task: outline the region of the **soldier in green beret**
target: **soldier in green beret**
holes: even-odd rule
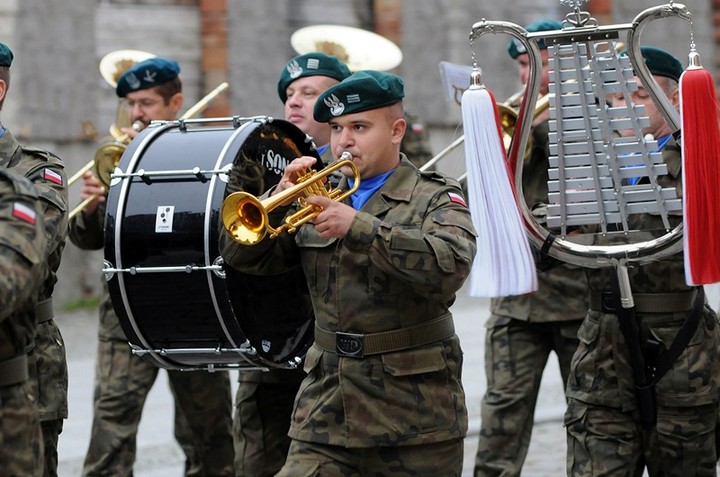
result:
[[[159,369],[148,361],[132,353],[113,307],[106,282],[102,279],[103,297],[100,313],[92,431],[82,476],[132,475],[136,455],[136,438],[144,403],[158,375]],[[217,372],[168,370],[168,378],[175,404],[175,437],[186,455],[185,476],[233,476],[232,399],[228,371]],[[153,57],[133,65],[117,80],[116,93],[124,102],[131,123],[140,123],[144,129],[153,120],[175,120],[184,102],[179,63],[165,58]],[[88,170],[83,177],[81,200],[95,195],[95,199],[70,221],[70,240],[81,249],[94,250],[103,248],[106,190],[92,172]],[[122,128],[131,139],[140,132],[132,128]]]
[[[235,449],[235,470],[237,476],[271,477],[283,466],[290,443],[288,433],[294,400],[305,372],[300,368],[295,370],[283,369],[272,369],[268,371],[240,370],[238,379],[239,383],[235,398],[235,409],[233,419],[233,433]],[[315,121],[313,111],[317,98],[327,89],[350,75],[348,67],[335,56],[314,52],[293,57],[282,69],[277,85],[278,95],[284,106],[284,117],[314,139],[322,161],[327,164],[333,161],[330,145],[330,128],[327,123]],[[299,307],[307,306],[308,312],[312,314],[311,305],[305,297],[287,296],[285,298]],[[247,279],[255,281],[263,278],[253,276]]]
[[[45,476],[53,476],[57,474],[58,457],[57,452],[58,439],[68,414],[67,395],[68,379],[66,355],[62,335],[53,318],[53,308],[52,295],[57,279],[56,273],[60,265],[62,252],[68,235],[68,196],[66,176],[63,161],[51,152],[19,144],[11,132],[4,125],[0,125],[0,169],[9,169],[34,183],[41,201],[40,211],[44,218],[47,253],[48,274],[42,284],[36,288],[37,302],[35,309],[36,330],[35,345],[28,354],[28,359],[32,397],[36,402],[43,431],[45,471]],[[10,86],[10,69],[14,57],[8,46],[0,44],[0,110]]]
[[[605,268],[586,269],[590,290],[590,309],[579,331],[580,345],[573,359],[566,391],[569,401],[564,420],[568,438],[568,476],[594,476],[716,476],[720,430],[718,420],[720,405],[720,324],[714,311],[708,306],[702,286],[691,287],[686,284],[682,252],[645,264],[628,267],[635,313],[627,314],[611,281],[616,271]],[[609,98],[611,107],[625,109],[631,103],[634,109],[644,108],[650,124],[641,131],[619,130],[622,136],[652,135],[658,144],[668,174],[656,178],[660,187],[675,187],[680,195],[683,182],[681,148],[640,78],[634,76],[638,88],[627,97],[619,93]],[[653,47],[641,46],[641,54],[654,80],[674,107],[679,107],[678,81],[683,70],[680,61],[666,51]],[[634,214],[628,218],[630,229],[665,231],[660,215]],[[682,222],[682,214],[678,212],[669,217],[669,227],[674,228]],[[639,177],[629,183],[650,184],[649,177]],[[608,245],[608,237],[597,245]]]
[[[46,273],[47,245],[45,238],[41,201],[36,190],[30,181],[6,168],[0,168],[0,304],[0,400],[0,459],[3,475],[38,477],[45,475],[45,461],[42,432],[29,375],[27,351],[33,347],[37,324],[35,311],[38,295],[37,291],[42,285]],[[0,45],[0,56],[7,56],[4,45]]]
[[[435,172],[420,173],[399,150],[407,125],[403,115],[404,84],[401,78],[385,72],[360,71],[325,91],[316,101],[314,120],[330,123],[332,153],[336,160],[347,151],[358,172],[360,187],[343,202],[319,196],[307,197],[307,202],[323,210],[309,223],[300,226],[295,235],[283,234],[250,247],[237,244],[228,233],[222,234],[220,248],[226,263],[246,273],[273,274],[301,266],[306,276],[316,317],[315,340],[304,361],[305,378],[296,399],[289,433],[292,440],[287,460],[278,476],[307,477],[318,475],[415,475],[460,477],[462,469],[463,439],[467,430],[467,413],[461,381],[462,353],[449,308],[470,270],[475,253],[475,233],[459,182]],[[300,157],[287,166],[279,184],[265,195],[276,195],[293,186],[302,172],[316,162],[312,157]],[[350,167],[343,165],[339,189],[347,189],[356,181]],[[274,227],[298,205],[279,207],[270,214]]]
[[[577,332],[588,309],[588,288],[583,268],[544,257],[538,252],[538,290],[531,294],[495,298],[491,299],[491,314],[485,324],[485,362],[486,390],[481,403],[481,423],[474,472],[474,477],[485,477],[501,475],[520,476],[530,443],[536,404],[545,367],[551,353],[556,353],[563,384],[569,375],[571,359],[578,345]],[[523,193],[528,207],[548,203],[549,135],[547,109],[533,120],[532,144],[523,166]],[[508,53],[517,63],[519,80],[525,86],[529,80],[529,56],[520,42],[513,40],[508,45]],[[540,39],[537,43],[541,50],[543,68],[540,74],[540,94],[547,94],[549,90],[548,50],[545,41]],[[562,29],[561,23],[554,20],[539,20],[525,27],[529,33]]]

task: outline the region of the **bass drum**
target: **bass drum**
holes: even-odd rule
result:
[[[143,356],[157,366],[168,369],[261,368],[295,368],[300,364],[313,339],[314,318],[305,279],[300,269],[278,276],[249,276],[224,266],[218,247],[222,226],[219,216],[223,200],[231,191],[242,190],[258,195],[278,182],[286,165],[296,157],[307,155],[319,158],[313,144],[306,135],[289,122],[267,118],[235,118],[154,122],[132,141],[113,174],[107,200],[105,223],[105,274],[113,306],[134,353]]]

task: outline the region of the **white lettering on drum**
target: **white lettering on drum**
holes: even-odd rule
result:
[[[284,170],[290,161],[281,155],[276,153],[272,150],[268,150],[263,159],[263,164],[265,168],[271,171],[277,175],[282,176]]]

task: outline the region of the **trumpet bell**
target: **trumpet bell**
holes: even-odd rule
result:
[[[402,60],[402,53],[399,47],[386,38],[368,30],[346,26],[325,24],[303,27],[291,34],[291,45],[298,54],[304,54],[314,52],[320,52],[336,56],[347,65],[351,71],[370,69],[383,71],[392,69],[398,66]]]
[[[251,245],[260,241],[266,233],[268,219],[266,209],[262,202],[252,195],[242,191],[230,194],[223,203],[221,213],[223,223],[226,229],[236,242],[247,245]]]

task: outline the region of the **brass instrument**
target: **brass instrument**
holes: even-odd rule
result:
[[[291,35],[291,45],[298,54],[304,54],[314,52],[320,52],[338,57],[342,61],[347,64],[348,68],[353,72],[367,69],[384,71],[393,69],[401,63],[403,57],[400,48],[390,40],[374,32],[358,28],[340,25],[321,24],[300,28]]]
[[[509,152],[518,116],[518,111],[512,106],[517,106],[525,91],[520,90],[509,97],[505,102],[497,104],[499,115],[500,124],[503,136],[503,144],[507,152]],[[420,167],[420,171],[426,171],[435,166],[441,160],[453,151],[459,146],[464,143],[464,135],[457,138],[431,159]],[[537,117],[548,109],[550,104],[550,95],[545,95],[536,102],[533,119]],[[530,153],[532,146],[531,140],[528,140],[528,144],[526,147],[526,156]],[[457,179],[462,182],[467,178],[465,173]]]
[[[358,189],[360,182],[359,172],[351,159],[351,154],[346,151],[341,155],[340,159],[320,171],[310,170],[300,177],[295,185],[261,201],[251,194],[241,191],[230,194],[223,202],[221,209],[221,215],[224,227],[231,235],[236,242],[247,245],[256,244],[269,232],[272,239],[284,231],[292,234],[299,227],[315,218],[323,209],[307,203],[302,196],[298,199],[301,209],[286,218],[283,224],[279,228],[274,228],[269,224],[268,213],[302,192],[304,197],[317,196],[323,196],[339,202],[344,200]],[[344,192],[324,183],[322,179],[327,179],[331,174],[345,166],[350,166],[354,176],[354,184],[352,188]]]

